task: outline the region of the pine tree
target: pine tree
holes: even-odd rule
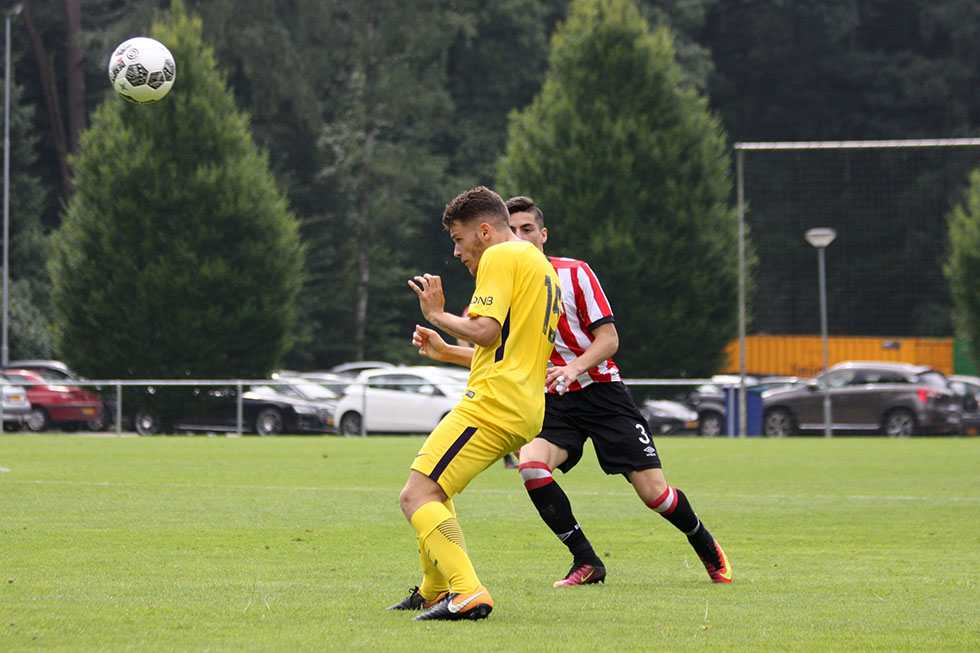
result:
[[[47,308],[49,286],[45,263],[48,245],[41,222],[41,216],[51,198],[46,186],[33,171],[38,157],[39,137],[32,123],[36,107],[24,101],[22,85],[14,83],[11,90],[11,137],[9,231],[9,292],[8,319],[9,359],[50,358],[53,354],[53,343],[50,335]]]
[[[551,229],[547,253],[585,259],[597,271],[615,311],[622,344],[616,358],[628,373],[655,376],[707,375],[717,370],[724,346],[736,334],[736,218],[730,206],[731,182],[724,133],[676,63],[670,32],[662,26],[651,32],[634,3],[628,0],[576,0],[552,41],[547,79],[540,94],[526,110],[511,116],[507,152],[499,164],[499,188],[507,193],[531,195],[539,204]]]
[[[72,158],[77,193],[66,208],[61,229],[55,234],[50,267],[56,341],[63,358],[81,373],[94,378],[251,378],[267,376],[289,346],[296,319],[295,301],[302,283],[303,253],[296,220],[270,174],[266,155],[252,143],[246,115],[238,111],[210,50],[203,45],[201,21],[185,14],[181,1],[175,1],[169,18],[155,25],[149,34],[168,45],[178,65],[175,86],[165,99],[149,105],[132,105],[112,93],[97,109],[90,129],[82,135],[80,152]]]

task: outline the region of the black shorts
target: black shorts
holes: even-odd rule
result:
[[[662,464],[649,432],[648,423],[639,411],[627,387],[621,382],[591,383],[581,390],[568,392],[563,395],[546,394],[546,408],[542,431],[538,436],[564,449],[568,454],[567,460],[557,467],[567,474],[581,459],[585,442],[591,437],[601,468],[608,474],[619,474],[651,468],[661,468]]]

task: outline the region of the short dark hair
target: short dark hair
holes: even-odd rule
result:
[[[486,218],[487,222],[493,223],[502,228],[507,228],[509,224],[507,208],[502,198],[494,191],[484,186],[480,186],[461,193],[446,205],[442,220],[444,227],[449,230],[454,223],[466,224],[478,218]]]
[[[506,206],[509,214],[524,212],[531,213],[535,220],[539,229],[544,227],[543,212],[535,205],[534,200],[526,196],[515,196],[506,201]]]

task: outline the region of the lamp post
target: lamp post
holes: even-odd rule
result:
[[[818,259],[819,294],[823,359],[823,369],[825,373],[829,366],[826,291],[825,250],[836,238],[836,231],[831,228],[813,228],[806,231],[805,238],[809,244],[817,249]],[[829,388],[825,387],[823,391],[824,436],[828,438],[832,437],[832,418]]]
[[[5,69],[4,92],[4,133],[3,156],[3,234],[2,257],[2,321],[0,341],[0,364],[6,366],[9,361],[8,330],[9,282],[9,159],[10,141],[9,137],[11,72],[11,17],[20,14],[24,4],[20,2],[7,9],[5,19]]]

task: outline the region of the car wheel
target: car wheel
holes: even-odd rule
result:
[[[139,411],[134,417],[134,429],[141,435],[155,435],[159,433],[161,427],[159,419],[154,415],[147,411]]]
[[[340,422],[339,429],[341,433],[346,436],[361,435],[362,423],[361,415],[355,412],[348,412],[343,415]]]
[[[21,430],[22,426],[22,422],[9,421],[3,423],[5,431],[12,432],[16,432]]]
[[[796,430],[794,421],[791,413],[787,410],[783,408],[774,408],[767,411],[764,416],[763,433],[767,436],[783,437],[789,435],[793,435]]]
[[[34,406],[25,418],[25,423],[28,429],[33,432],[41,432],[49,429],[51,425],[50,419],[44,408],[38,406]]]
[[[108,429],[111,423],[111,419],[108,411],[104,405],[103,406],[102,414],[98,419],[89,421],[85,423],[87,428],[92,431],[104,431]]]
[[[882,431],[889,437],[899,437],[911,435],[915,433],[917,428],[915,417],[909,410],[902,408],[890,410],[885,416],[882,427]]]
[[[699,415],[699,420],[698,431],[700,435],[709,436],[718,436],[724,434],[724,417],[719,413],[711,411],[705,412]]]
[[[282,414],[276,408],[264,408],[256,415],[254,429],[257,434],[263,436],[273,436],[283,433],[284,421]]]

